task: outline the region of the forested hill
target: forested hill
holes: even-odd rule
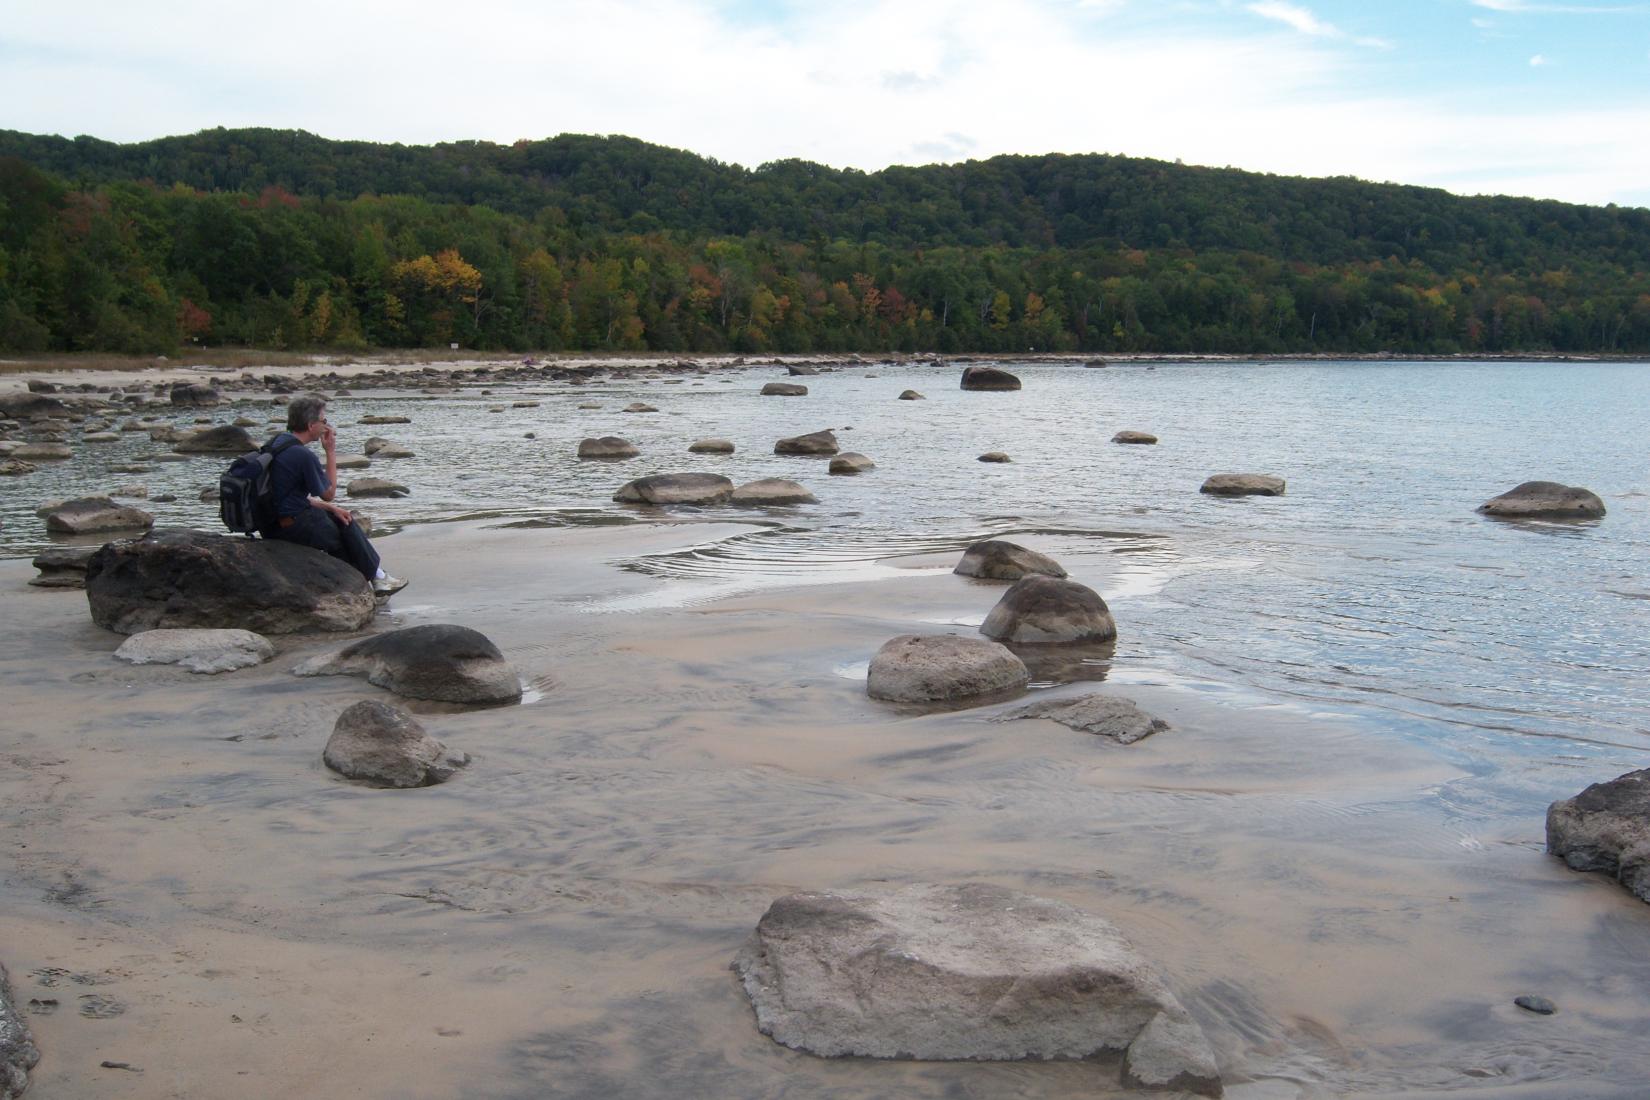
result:
[[[559,208],[576,227],[623,233],[665,229],[704,235],[772,234],[791,241],[864,240],[905,248],[1000,245],[1012,248],[1078,247],[1104,243],[1136,248],[1247,251],[1290,261],[1325,264],[1396,257],[1443,269],[1464,265],[1550,269],[1597,262],[1650,266],[1650,210],[1591,207],[1530,199],[1458,197],[1437,189],[1368,183],[1348,178],[1306,179],[1103,155],[1004,156],[959,164],[890,168],[870,174],[789,159],[749,169],[624,137],[569,135],[505,146],[475,141],[426,146],[332,141],[301,131],[217,129],[129,145],[0,131],[0,156],[17,156],[69,181],[95,183],[140,179],[210,191],[258,192],[272,185],[305,197],[351,199],[362,194],[417,196],[433,203],[475,205],[530,217],[547,207]]]
[[[1650,351],[1650,211],[1509,198],[1466,198],[1431,189],[1338,179],[1310,180],[1102,155],[1021,156],[866,173],[789,160],[749,169],[622,137],[565,136],[505,146],[470,141],[426,147],[330,141],[299,131],[217,130],[129,145],[0,131],[0,350],[165,350],[181,343],[354,347],[461,343],[468,347],[717,350],[1419,351]]]

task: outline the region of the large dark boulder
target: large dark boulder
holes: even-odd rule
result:
[[[1031,573],[1063,578],[1068,572],[1056,561],[1048,556],[1005,540],[987,540],[971,545],[952,571],[957,575],[995,581],[1018,581]]]
[[[412,716],[396,707],[375,699],[354,703],[339,716],[322,756],[326,766],[344,776],[373,786],[389,788],[415,788],[443,783],[470,761],[466,753],[449,751],[443,743],[428,734]]]
[[[28,1072],[39,1062],[40,1052],[34,1044],[29,1030],[17,1007],[5,968],[0,964],[0,1100],[13,1100],[21,1095],[28,1086]]]
[[[160,529],[142,538],[110,542],[93,555],[86,568],[86,590],[92,618],[97,625],[126,635],[162,627],[210,627],[243,629],[265,634],[358,630],[370,623],[376,610],[370,587],[358,571],[320,551],[288,542],[247,538],[176,529]]]
[[[578,446],[577,457],[581,459],[626,459],[636,457],[640,454],[639,447],[621,437],[611,436],[583,438]]]
[[[470,628],[454,624],[426,624],[372,636],[302,662],[292,671],[300,676],[353,675],[405,697],[471,704],[499,704],[519,701],[522,691],[519,677],[494,644],[482,634]]]
[[[726,502],[732,495],[734,486],[731,480],[720,475],[705,473],[681,473],[652,475],[630,481],[617,490],[612,499],[616,502],[660,505],[673,504],[713,504]]]
[[[1124,1085],[1137,1088],[1178,1089],[1218,1098],[1223,1090],[1212,1048],[1204,1034],[1154,966],[1108,921],[1064,903],[982,883],[954,885],[915,884],[892,889],[788,895],[774,900],[734,962],[754,1009],[759,1030],[786,1046],[820,1055],[933,1060],[1076,1060],[1122,1051]]]
[[[70,410],[62,400],[41,393],[25,392],[0,394],[0,417],[11,419],[25,420],[30,418],[66,415]]]
[[[810,390],[806,385],[794,383],[771,382],[764,385],[761,390],[761,395],[768,396],[806,396]]]
[[[1546,821],[1546,844],[1548,853],[1560,857],[1575,871],[1599,871],[1612,876],[1637,897],[1650,903],[1650,768],[1625,774],[1607,782],[1593,784],[1573,798],[1553,802],[1548,809]]]
[[[962,390],[981,391],[1016,391],[1022,388],[1021,380],[1011,373],[994,367],[984,366],[970,366],[963,369],[960,385]]]
[[[789,455],[829,456],[837,454],[839,450],[838,442],[833,432],[827,429],[794,437],[790,437],[778,440],[774,448],[774,454]]]
[[[1523,483],[1513,489],[1482,504],[1478,509],[1480,513],[1499,518],[1534,518],[1589,519],[1605,516],[1605,506],[1598,496],[1585,488],[1568,486],[1556,482],[1532,481]]]
[[[997,641],[1022,644],[1108,643],[1116,638],[1116,628],[1108,607],[1097,592],[1075,581],[1031,573],[1013,584],[1003,595],[981,625],[980,633]]]
[[[170,390],[171,405],[187,407],[208,407],[218,404],[221,399],[219,392],[208,383],[176,383]]]
[[[231,425],[220,425],[198,431],[175,443],[174,449],[181,453],[243,454],[257,449],[259,445],[243,427]]]

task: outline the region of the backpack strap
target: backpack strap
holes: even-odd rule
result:
[[[283,433],[288,437],[277,446],[273,440],[260,446],[259,450],[274,456],[278,455],[290,447],[299,444],[297,438],[289,433]]]

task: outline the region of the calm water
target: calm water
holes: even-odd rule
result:
[[[1026,384],[1020,393],[962,393],[954,367],[867,365],[802,379],[812,392],[802,399],[757,396],[782,368],[569,385],[469,387],[449,396],[363,394],[334,402],[343,451],[377,433],[410,445],[418,455],[343,476],[387,476],[412,488],[409,498],[367,503],[381,527],[488,515],[503,523],[623,523],[648,513],[609,501],[619,484],[645,473],[708,470],[735,480],[787,476],[808,485],[821,503],[797,508],[688,510],[694,517],[754,520],[755,532],[670,555],[615,564],[662,577],[653,603],[681,603],[762,585],[824,582],[889,570],[888,560],[957,549],[984,535],[1019,536],[1054,554],[1111,602],[1123,633],[1110,678],[1216,682],[1361,715],[1473,765],[1513,754],[1643,767],[1650,734],[1650,467],[1643,442],[1650,419],[1650,365],[1389,363],[1011,366]],[[135,483],[180,499],[148,506],[163,524],[215,525],[215,508],[196,499],[224,461],[205,457],[127,475],[110,470],[165,450],[134,432],[118,443],[74,445],[82,457],[0,485],[0,555],[28,555],[49,542],[31,509],[40,501]],[[1475,515],[1480,502],[1530,478],[1586,485],[1604,498],[1610,515],[1596,524],[1506,524]],[[861,477],[828,477],[825,460],[773,456],[774,439],[828,427],[878,465]],[[1223,470],[1273,473],[1289,480],[1287,496],[1224,501],[1199,495],[1202,478]],[[621,463],[577,461],[577,440],[606,433],[628,437],[644,455]],[[278,414],[266,395],[212,410],[216,420]],[[687,444],[706,435],[733,440],[734,456],[688,455]],[[1122,428],[1155,432],[1158,446],[1118,446],[1108,442]],[[410,415],[410,425],[356,426],[366,413]],[[1011,454],[1009,465],[976,462],[989,449]],[[658,406],[656,413],[621,413],[635,399]],[[896,400],[909,387],[927,400]],[[393,567],[394,537],[381,544]]]

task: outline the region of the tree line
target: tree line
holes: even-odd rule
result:
[[[1434,190],[1337,179],[1307,180],[1103,156],[1014,157],[866,174],[788,160],[750,170],[629,139],[570,136],[503,147],[479,142],[426,147],[330,142],[298,131],[216,131],[131,145],[0,132],[0,349],[159,352],[190,344],[302,349],[443,346],[495,349],[794,352],[868,350],[997,351],[1643,352],[1650,349],[1650,211],[1504,198],[1463,198]]]

